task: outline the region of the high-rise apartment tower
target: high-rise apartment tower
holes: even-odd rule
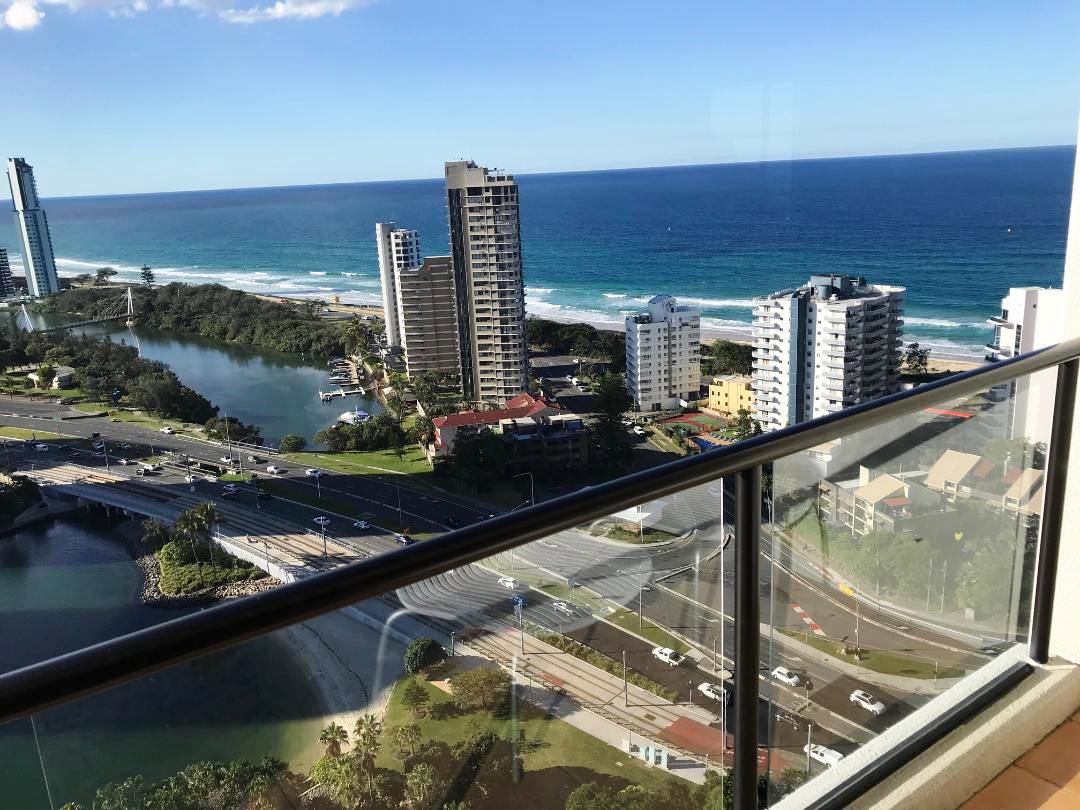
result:
[[[15,219],[21,241],[23,260],[29,295],[36,297],[44,296],[60,291],[50,234],[45,212],[40,205],[32,166],[22,158],[9,158],[7,164],[7,170],[14,208]]]
[[[681,402],[696,397],[700,389],[700,311],[678,303],[671,295],[657,295],[650,300],[646,310],[625,319],[626,341],[626,368],[627,386],[639,412],[678,408]]]
[[[457,304],[462,387],[467,399],[501,404],[527,389],[527,365],[523,272],[519,220],[518,186],[512,175],[488,170],[470,161],[446,162],[445,174],[451,248]]]
[[[14,295],[15,290],[7,252],[5,248],[0,247],[0,298],[9,297]]]
[[[775,430],[898,391],[904,288],[869,284],[862,278],[839,275],[815,275],[802,287],[784,290],[754,299],[754,417],[765,431]]]
[[[457,380],[460,370],[460,355],[458,347],[458,322],[453,267],[449,256],[425,257],[421,265],[396,271],[397,310],[400,318],[401,347],[404,353],[407,375],[411,380],[422,374],[436,374]]]
[[[376,235],[383,303],[386,334],[388,346],[401,346],[400,315],[397,307],[396,272],[421,265],[419,231],[399,228],[392,222],[376,223]]]

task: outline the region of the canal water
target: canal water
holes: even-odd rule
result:
[[[311,444],[315,433],[333,424],[342,412],[356,408],[373,414],[384,410],[376,400],[358,396],[340,397],[324,404],[318,400],[318,391],[336,390],[338,386],[329,382],[327,365],[303,357],[244,345],[213,341],[196,336],[137,326],[129,328],[119,324],[82,326],[77,331],[93,336],[109,335],[112,340],[138,346],[143,357],[167,363],[184,383],[208,398],[225,413],[244,422],[261,425],[263,438],[275,445],[284,433],[301,433]],[[39,325],[64,323],[58,315],[32,315]]]
[[[33,810],[55,808],[74,800],[89,808],[97,787],[138,775],[149,781],[159,780],[194,762],[275,756],[303,769],[314,757],[320,727],[319,702],[304,665],[279,638],[271,635],[101,694],[0,727],[0,807]],[[93,513],[81,513],[0,536],[0,671],[9,670],[183,615],[183,611],[148,608],[139,602],[141,575],[117,537],[116,525]]]

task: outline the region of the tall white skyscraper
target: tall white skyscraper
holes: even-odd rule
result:
[[[987,345],[986,359],[991,362],[1009,358],[1063,341],[1066,316],[1064,290],[1022,286],[1021,288],[1010,288],[1009,293],[1001,302],[1001,314],[990,318],[989,323],[996,329],[993,342]],[[1056,387],[1056,371],[1047,370],[1015,379],[1001,388],[1006,397],[1006,429],[1010,438],[1026,438],[1033,443],[1048,443],[1051,424],[1047,415],[1052,413]]]
[[[458,348],[458,323],[453,269],[450,256],[425,257],[421,265],[396,271],[397,308],[400,316],[401,342],[408,378],[413,379],[422,374],[431,373],[448,376],[456,380],[460,372],[460,354]]]
[[[512,175],[488,170],[470,161],[446,162],[445,171],[449,225],[457,304],[463,393],[467,399],[501,404],[527,389],[527,362],[523,273],[519,221],[518,187]]]
[[[387,341],[389,346],[401,346],[401,320],[398,303],[396,272],[421,265],[419,231],[397,228],[393,222],[376,224],[376,236]]]
[[[649,302],[645,311],[626,317],[626,376],[628,389],[639,412],[679,408],[679,401],[695,398],[700,389],[700,311],[678,303],[671,295],[656,295]]]
[[[22,158],[8,158],[7,170],[14,208],[15,218],[21,241],[23,259],[29,294],[36,298],[60,291],[50,234],[45,211],[41,208],[33,172],[33,167]]]
[[[754,299],[754,417],[765,431],[775,430],[899,391],[900,359],[904,287],[868,284],[863,278],[838,275],[815,275],[802,287],[784,290]]]

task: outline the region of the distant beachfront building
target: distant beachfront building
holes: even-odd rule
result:
[[[713,378],[708,387],[708,394],[707,407],[711,410],[729,416],[736,416],[740,410],[750,411],[753,406],[753,377],[742,375],[722,375]]]
[[[9,297],[13,296],[15,292],[14,282],[11,273],[9,261],[7,252],[5,248],[0,247],[0,298]]]
[[[21,240],[23,261],[29,294],[34,297],[40,297],[60,291],[49,229],[45,212],[40,204],[32,167],[24,158],[8,158],[7,170],[14,208],[15,219]]]
[[[626,317],[626,376],[628,388],[638,411],[654,411],[678,408],[681,402],[696,397],[700,387],[700,311],[684,305],[678,305],[674,296],[658,295],[651,299],[643,312]]]
[[[395,283],[397,296],[396,309],[400,318],[400,344],[404,354],[407,375],[411,380],[422,374],[434,374],[458,380],[460,372],[460,356],[458,340],[458,322],[453,268],[450,256],[424,257],[420,266],[407,267],[396,271]]]
[[[754,406],[751,413],[765,431],[775,430],[899,391],[902,319],[904,288],[869,284],[863,278],[840,275],[814,275],[805,286],[783,290],[754,299]]]
[[[386,335],[388,346],[401,346],[400,315],[397,308],[396,272],[420,265],[420,239],[418,231],[399,228],[392,222],[376,223],[376,236],[382,293]]]
[[[1063,290],[1032,287],[1010,288],[1008,295],[1001,300],[1001,314],[990,318],[989,322],[995,329],[994,341],[987,345],[986,360],[993,362],[1012,357],[1060,342],[1064,338],[1065,310],[1065,295]],[[1046,415],[1052,413],[1056,386],[1056,371],[1046,370],[1012,380],[998,389],[1004,395],[1006,406],[1006,429],[1010,438],[1026,438],[1033,443],[1049,443],[1050,422]]]
[[[502,404],[528,389],[528,358],[527,354],[523,272],[520,233],[518,186],[512,175],[480,167],[472,161],[452,161],[445,164],[445,175],[451,251],[458,318],[461,381],[464,395],[468,400]]]

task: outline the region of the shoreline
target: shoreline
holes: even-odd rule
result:
[[[976,357],[969,355],[953,354],[931,350],[928,362],[928,373],[947,371],[965,371],[980,367],[984,363]],[[355,315],[360,317],[369,316],[382,317],[382,306],[375,304],[353,304],[340,302],[326,304],[331,317],[348,319]],[[752,338],[743,331],[732,329],[728,330],[716,328],[702,327],[702,342],[711,343],[723,340],[746,345],[752,345]],[[559,323],[584,323],[602,331],[622,333],[622,329],[614,322],[593,322],[567,317],[545,315],[535,317]],[[292,297],[285,295],[270,295],[258,293],[248,293],[264,299],[279,302],[290,302],[311,300],[303,297]]]

